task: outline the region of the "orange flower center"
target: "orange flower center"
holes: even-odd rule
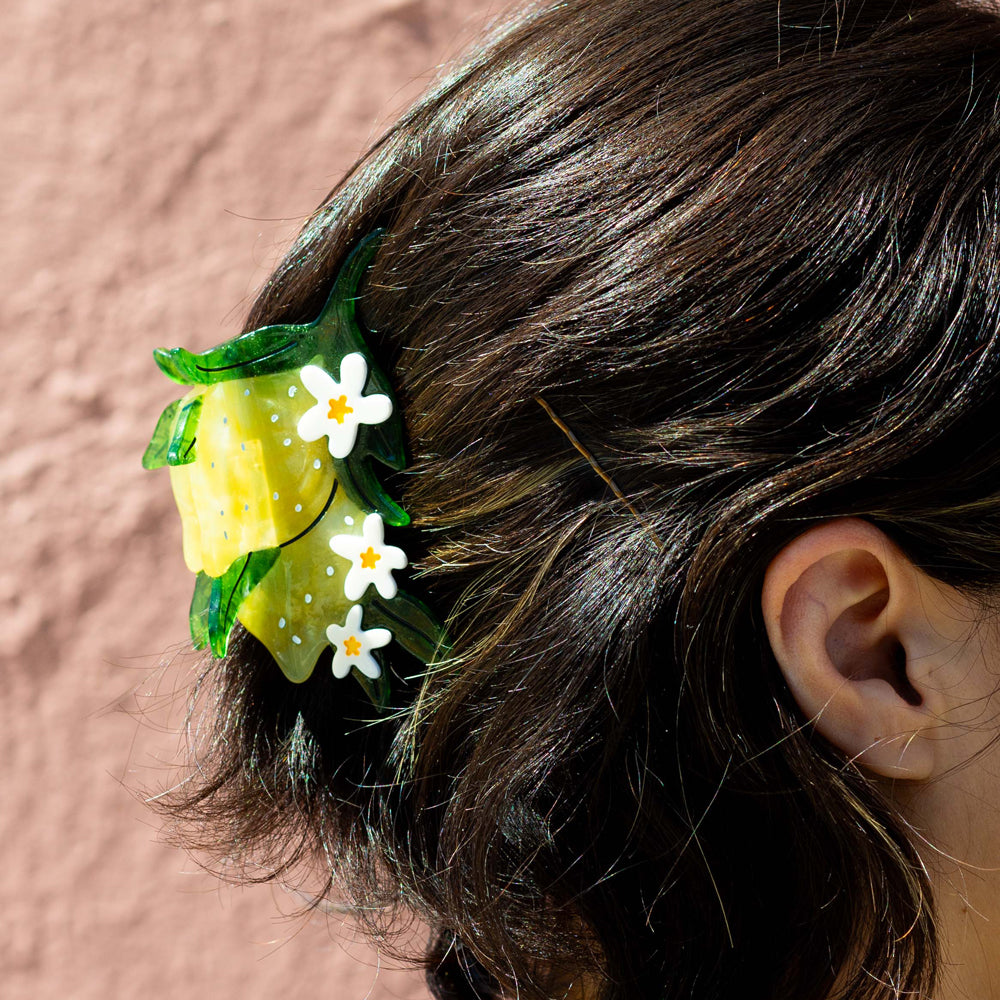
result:
[[[376,563],[382,557],[375,552],[372,546],[369,546],[368,549],[360,554],[361,567],[365,569],[372,570],[376,568]]]
[[[329,407],[328,419],[335,419],[338,423],[342,424],[346,415],[354,412],[353,408],[347,405],[347,395],[342,395],[334,399],[328,399]]]
[[[350,636],[343,642],[345,655],[349,657],[359,656],[361,650],[361,643],[355,636]]]

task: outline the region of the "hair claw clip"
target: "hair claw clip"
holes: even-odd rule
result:
[[[146,469],[169,466],[174,495],[182,519],[185,562],[197,576],[189,618],[194,645],[222,658],[237,619],[268,648],[289,681],[305,682],[326,645],[333,646],[333,673],[340,678],[352,672],[379,707],[386,707],[389,685],[377,653],[393,639],[427,665],[445,644],[441,626],[421,602],[399,589],[393,574],[408,565],[404,550],[385,541],[385,528],[409,524],[408,514],[386,494],[372,467],[374,459],[395,471],[405,467],[401,421],[391,387],[369,352],[355,316],[357,289],[378,248],[382,231],[375,231],[351,251],[318,318],[310,324],[263,326],[197,355],[181,348],[153,352],[158,366],[174,381],[193,388],[163,411],[142,461]]]

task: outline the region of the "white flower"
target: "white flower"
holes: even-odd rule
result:
[[[300,370],[300,377],[306,389],[318,402],[300,417],[297,427],[298,435],[306,441],[315,441],[325,435],[329,436],[329,451],[334,458],[342,459],[348,456],[355,444],[359,424],[380,424],[392,414],[392,403],[389,397],[383,394],[362,395],[368,372],[367,364],[362,354],[355,352],[343,356],[340,365],[340,383],[318,365],[307,365]]]
[[[374,584],[378,592],[383,598],[390,599],[397,593],[397,585],[391,574],[391,570],[404,568],[408,561],[402,549],[384,543],[384,525],[379,513],[370,513],[365,518],[362,528],[362,535],[339,534],[332,537],[329,543],[335,553],[353,562],[344,582],[344,592],[348,600],[355,601],[360,599],[369,585]]]
[[[373,679],[379,678],[381,671],[379,665],[371,654],[372,649],[385,646],[392,638],[391,632],[386,628],[361,629],[362,609],[361,605],[355,604],[348,611],[344,625],[331,624],[326,628],[326,636],[335,649],[332,665],[333,675],[338,678],[346,677],[354,666],[367,677]]]

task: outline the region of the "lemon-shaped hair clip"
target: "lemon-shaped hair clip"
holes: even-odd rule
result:
[[[182,519],[185,562],[197,576],[190,613],[193,644],[223,658],[236,619],[266,646],[290,682],[306,681],[327,644],[333,648],[332,669],[337,678],[354,674],[377,705],[385,708],[390,690],[380,651],[393,639],[426,665],[436,657],[444,642],[440,624],[422,603],[399,588],[395,574],[407,566],[406,553],[387,539],[385,529],[409,524],[408,514],[386,494],[372,466],[374,460],[396,471],[405,466],[400,415],[388,380],[375,364],[358,324],[355,308],[358,287],[378,247],[381,231],[374,232],[353,249],[341,269],[321,314],[312,324],[264,326],[197,355],[181,348],[155,351],[155,360],[167,377],[193,388],[163,411],[142,461],[146,469],[169,466],[173,493]]]

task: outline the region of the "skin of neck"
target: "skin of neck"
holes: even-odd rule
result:
[[[930,878],[940,951],[940,976],[933,1000],[987,1000],[1000,995],[1000,745],[987,738],[996,721],[995,698],[984,701],[981,721],[968,723],[968,731],[955,739],[956,745],[964,743],[974,756],[935,781],[896,787],[893,794],[911,828],[911,836]],[[993,661],[1000,664],[1000,650]]]

